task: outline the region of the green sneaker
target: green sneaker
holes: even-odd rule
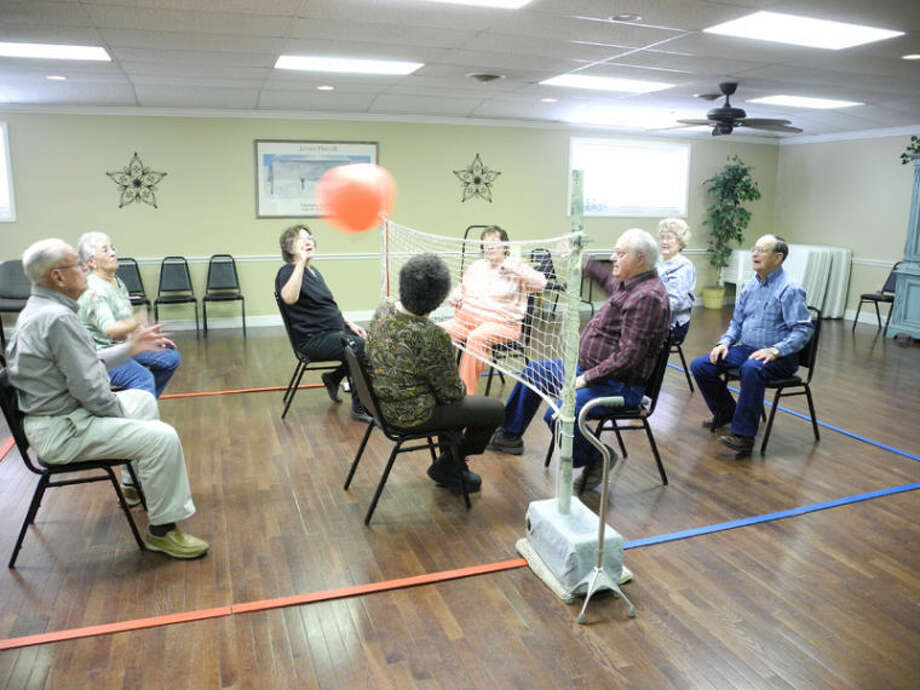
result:
[[[175,528],[162,537],[155,536],[148,531],[144,540],[146,548],[151,551],[161,552],[173,558],[186,559],[194,559],[205,555],[209,548],[209,544],[202,540],[189,534],[178,528]]]

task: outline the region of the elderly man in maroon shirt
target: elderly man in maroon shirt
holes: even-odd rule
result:
[[[627,407],[638,407],[660,350],[664,345],[670,318],[668,294],[656,271],[658,244],[650,234],[640,229],[631,229],[624,232],[617,241],[611,259],[613,267],[611,274],[598,276],[611,296],[587,325],[580,339],[576,383],[576,415],[589,400],[599,397],[623,396]],[[504,425],[498,429],[489,446],[493,450],[517,455],[523,453],[522,435],[535,415],[541,401],[540,395],[530,387],[517,383],[506,404]],[[561,360],[530,362],[522,373],[522,378],[547,395],[558,395],[562,387],[563,369]],[[586,468],[580,480],[583,489],[592,489],[600,483],[602,470],[599,453],[576,429],[573,447],[573,466]],[[544,419],[551,426],[553,409],[548,409]]]

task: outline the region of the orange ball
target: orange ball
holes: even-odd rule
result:
[[[351,233],[360,233],[375,227],[380,221],[380,217],[388,215],[393,208],[396,194],[396,185],[392,176],[386,169],[371,163],[355,163],[336,167],[329,170],[322,176],[317,187],[317,200],[324,219],[339,230]]]

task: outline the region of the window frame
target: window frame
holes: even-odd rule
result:
[[[569,142],[567,208],[571,208],[571,173],[574,168],[574,161],[576,154],[576,146],[584,142],[588,142],[608,148],[655,150],[681,150],[686,160],[682,193],[679,202],[672,206],[610,206],[601,211],[592,211],[584,210],[584,217],[611,218],[650,217],[679,217],[686,218],[688,214],[691,158],[691,143],[631,138],[570,136]],[[589,171],[584,170],[586,191]]]
[[[0,144],[3,150],[0,154],[0,165],[4,165],[6,173],[9,202],[9,215],[4,215],[0,211],[0,222],[16,222],[16,214],[11,157],[10,148],[9,132],[6,121],[0,121]]]

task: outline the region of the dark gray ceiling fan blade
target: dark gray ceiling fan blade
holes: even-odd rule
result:
[[[699,94],[694,94],[695,97],[706,101],[713,101],[717,99],[722,97],[722,93],[703,93]]]
[[[742,126],[753,129],[757,129],[767,131],[793,133],[801,133],[803,130],[799,128],[780,123],[779,124],[769,123],[756,125],[752,125],[747,121],[743,120],[736,123],[736,126]]]
[[[705,119],[678,119],[676,121],[682,124],[691,125],[711,125],[715,122]]]
[[[786,125],[791,125],[791,121],[783,119],[759,118],[745,118],[741,120],[746,126],[753,127],[759,127],[763,125],[775,125],[779,124]]]

